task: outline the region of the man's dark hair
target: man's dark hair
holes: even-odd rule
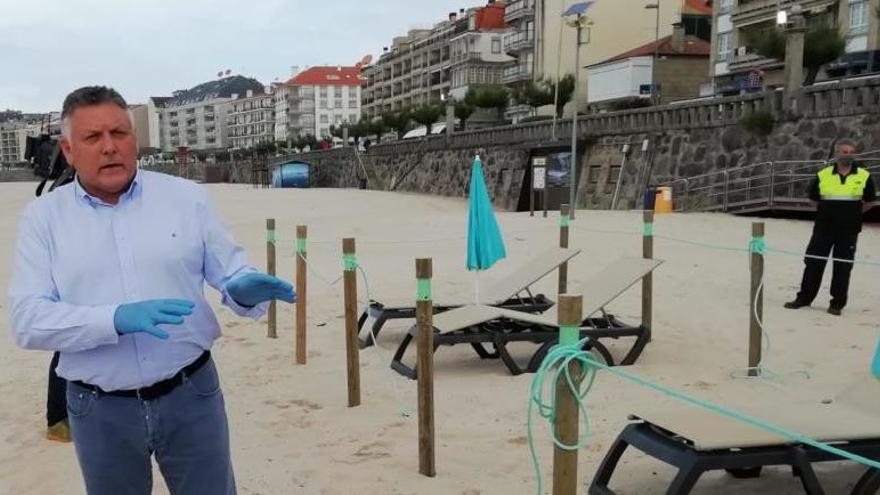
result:
[[[121,108],[127,110],[128,106],[126,101],[115,89],[104,86],[86,86],[75,90],[66,97],[63,104],[61,116],[62,120],[67,118],[78,108],[97,105],[105,103],[111,103],[115,104]]]

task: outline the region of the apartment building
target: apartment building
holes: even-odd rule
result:
[[[374,65],[365,68],[363,74],[366,80],[363,99],[363,113],[371,118],[385,112],[440,101],[443,95],[464,96],[470,84],[499,84],[503,82],[504,67],[514,59],[504,52],[503,37],[509,31],[504,20],[505,4],[491,0],[486,6],[450,13],[448,18],[429,29],[413,29],[404,36],[396,37]]]
[[[362,87],[365,82],[359,66],[315,66],[302,71],[287,82],[288,128],[288,137],[311,135],[320,138],[330,137],[330,126],[357,122],[361,119]]]
[[[254,79],[241,76],[229,76],[213,81],[206,82],[187,90],[175,91],[170,98],[162,102],[162,107],[159,113],[160,143],[163,151],[174,151],[181,147],[187,147],[192,150],[200,150],[224,148],[229,146],[227,123],[233,100],[237,100],[239,95],[246,95],[249,90],[253,92],[264,92],[264,86]]]
[[[880,73],[880,25],[876,13],[879,3],[875,0],[717,0],[714,4],[711,74],[714,79],[715,94],[735,94],[783,85],[784,66],[783,61],[762,57],[748,47],[748,40],[766,30],[781,28],[777,20],[785,20],[795,5],[799,5],[807,19],[808,26],[822,24],[837,26],[846,39],[846,54],[842,64],[835,64],[841,75],[870,71]]]
[[[244,95],[235,95],[238,97],[230,103],[231,108],[227,118],[227,130],[229,141],[229,147],[236,149],[244,149],[251,148],[260,143],[275,142],[275,104],[273,91],[270,86],[258,92],[249,89]]]
[[[563,14],[575,2],[571,0],[513,0],[507,4],[506,21],[517,30],[506,40],[506,50],[517,58],[506,70],[503,79],[506,84],[517,84],[544,78],[553,80],[578,71],[579,83],[575,93],[578,107],[582,112],[587,106],[587,68],[617,56],[628,47],[636,47],[667,38],[673,34],[672,24],[683,24],[686,35],[707,35],[705,26],[713,14],[708,0],[621,0],[594,2],[586,13],[590,24],[583,30],[581,46],[577,46],[576,29],[566,24]],[[579,53],[580,68],[576,69],[576,49]],[[570,114],[572,106],[568,105],[566,112]]]

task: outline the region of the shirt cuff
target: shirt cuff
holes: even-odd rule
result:
[[[118,305],[104,305],[90,308],[90,313],[88,319],[89,323],[87,326],[86,336],[85,340],[89,343],[89,348],[93,348],[106,345],[114,345],[118,344],[119,336],[114,324],[115,315]]]
[[[264,302],[252,307],[243,306],[236,302],[227,290],[225,286],[222,291],[222,297],[221,302],[239,316],[251,318],[256,320],[262,317],[268,310],[270,302]]]

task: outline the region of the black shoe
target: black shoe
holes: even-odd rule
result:
[[[790,309],[798,309],[802,307],[806,307],[811,305],[809,304],[795,299],[795,300],[787,302],[784,305],[785,308]]]
[[[837,316],[841,316],[842,312],[842,308],[834,307],[832,306],[828,308],[827,312],[832,315]]]

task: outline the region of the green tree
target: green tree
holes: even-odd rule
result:
[[[466,128],[466,121],[468,120],[475,110],[475,107],[469,104],[463,100],[459,100],[454,102],[454,109],[455,117],[459,119],[463,128]]]
[[[399,110],[383,113],[381,118],[386,127],[397,132],[397,138],[402,139],[403,137],[410,128],[411,114],[411,110],[406,107]]]
[[[433,124],[439,120],[443,112],[442,108],[438,105],[429,103],[429,104],[422,105],[414,109],[411,114],[412,120],[421,125],[426,126],[426,136],[430,134]]]
[[[803,84],[808,86],[813,84],[822,66],[838,58],[845,53],[846,42],[844,37],[836,27],[822,24],[818,24],[809,28],[805,35],[804,46],[804,66],[807,70]],[[760,55],[766,57],[785,61],[786,41],[784,32],[777,27],[753,33],[746,38],[747,45]]]
[[[465,96],[465,102],[470,105],[475,107],[489,109],[498,109],[499,115],[503,115],[503,111],[509,106],[510,96],[507,87],[500,85],[481,85],[479,86],[471,86]]]
[[[574,95],[576,82],[574,74],[567,74],[560,79],[559,86],[558,101],[556,108],[557,117],[561,118],[563,114],[563,110],[566,104],[572,100]],[[555,97],[555,84],[552,88]]]
[[[376,141],[377,143],[381,142],[383,135],[387,133],[388,127],[382,117],[377,117],[370,122],[369,128],[369,132],[376,135]]]

